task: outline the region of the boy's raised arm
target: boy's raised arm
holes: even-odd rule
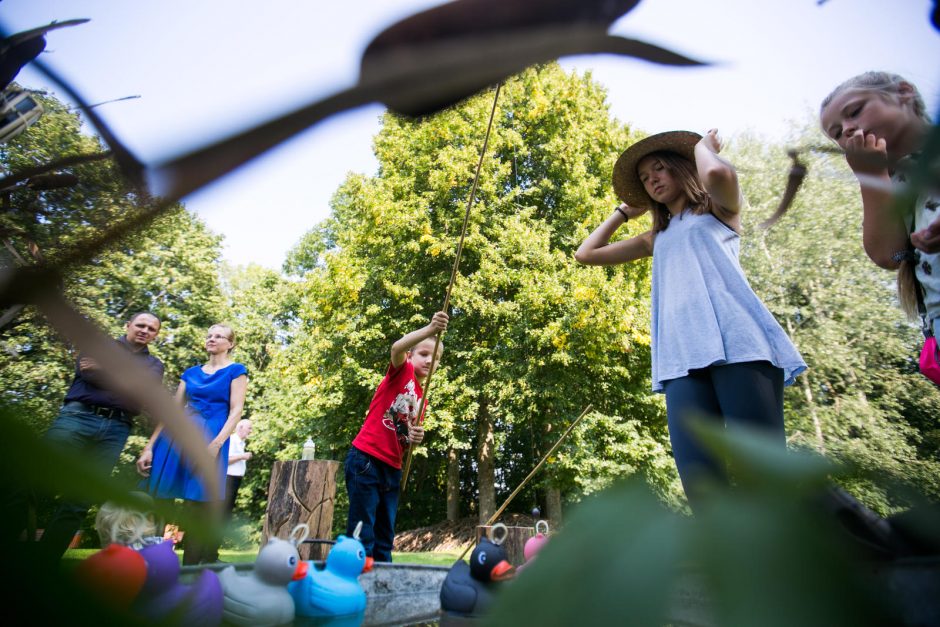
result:
[[[434,314],[428,325],[405,335],[394,343],[391,348],[391,363],[393,367],[399,367],[406,361],[408,352],[417,344],[423,340],[428,338],[433,337],[437,334],[446,330],[449,318],[445,312],[439,311]]]

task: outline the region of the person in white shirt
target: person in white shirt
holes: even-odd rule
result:
[[[247,460],[251,459],[252,453],[245,450],[245,442],[248,438],[252,430],[252,423],[250,419],[243,419],[238,422],[234,431],[230,437],[228,462],[226,482],[226,510],[230,516],[234,509],[237,493],[247,468]]]

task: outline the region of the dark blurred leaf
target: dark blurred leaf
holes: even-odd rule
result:
[[[91,322],[76,311],[60,294],[40,294],[36,304],[53,326],[74,346],[83,354],[96,360],[102,366],[102,374],[110,389],[143,408],[155,420],[161,424],[204,485],[207,493],[212,494],[220,490],[215,461],[209,454],[204,436],[199,428],[186,415],[182,407],[148,368],[119,346]],[[221,501],[209,503],[221,507]]]
[[[702,573],[719,625],[742,626],[760,625],[766,627],[846,625],[884,625],[891,623],[876,590],[868,589],[859,575],[865,568],[851,557],[842,533],[831,518],[802,500],[796,501],[775,489],[775,484],[763,483],[759,493],[727,492],[716,496],[715,501],[696,516],[689,540],[690,556]]]
[[[717,490],[694,520],[664,510],[644,487],[636,483],[620,485],[581,505],[560,533],[547,544],[534,564],[506,589],[492,615],[491,624],[596,625],[621,624],[649,625],[680,624],[733,626],[897,625],[900,617],[889,608],[887,580],[869,577],[870,566],[854,558],[834,520],[808,499],[794,498],[794,489],[780,490],[790,482],[805,487],[820,482],[828,466],[813,458],[774,452],[758,434],[697,426],[711,448],[731,456],[735,468],[747,475],[748,490]]]
[[[45,35],[49,32],[56,29],[80,24],[88,21],[87,18],[62,22],[53,22],[44,26],[11,35],[0,40],[0,91],[6,88],[24,66],[38,56],[45,48],[46,44]]]
[[[740,487],[764,490],[772,486],[791,496],[818,491],[826,482],[830,474],[836,470],[836,466],[828,459],[807,453],[796,453],[783,448],[779,443],[768,441],[761,432],[738,425],[723,426],[711,420],[700,419],[691,421],[690,428],[716,457],[729,462],[734,482]]]
[[[663,624],[683,553],[689,521],[669,511],[639,482],[630,482],[619,485],[583,503],[571,517],[563,531],[553,538],[539,554],[538,560],[515,580],[507,585],[487,623],[497,625],[611,625],[616,624],[649,625]]]
[[[205,537],[211,534],[210,520],[194,516],[164,501],[153,501],[143,498],[127,485],[111,476],[110,471],[90,463],[80,452],[64,450],[39,438],[22,421],[15,419],[16,407],[0,406],[0,423],[4,436],[0,444],[0,475],[9,483],[8,488],[29,490],[48,495],[59,495],[71,501],[93,503],[113,502],[137,511],[151,511],[159,517],[178,522],[190,533]]]

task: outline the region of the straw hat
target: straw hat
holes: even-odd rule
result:
[[[626,149],[617,160],[613,172],[613,183],[616,194],[622,201],[634,206],[650,206],[651,200],[638,176],[636,170],[638,162],[651,153],[659,151],[667,151],[676,153],[688,159],[694,164],[694,147],[703,138],[700,134],[687,131],[669,131],[650,136],[635,143]]]

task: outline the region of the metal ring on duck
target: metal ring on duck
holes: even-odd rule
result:
[[[296,546],[305,541],[309,536],[309,525],[305,523],[300,523],[291,530],[288,539],[294,546]]]
[[[502,544],[508,537],[508,529],[505,524],[501,523],[497,523],[492,526],[490,536],[492,542],[498,546]],[[498,531],[502,531],[501,535],[496,534]]]

